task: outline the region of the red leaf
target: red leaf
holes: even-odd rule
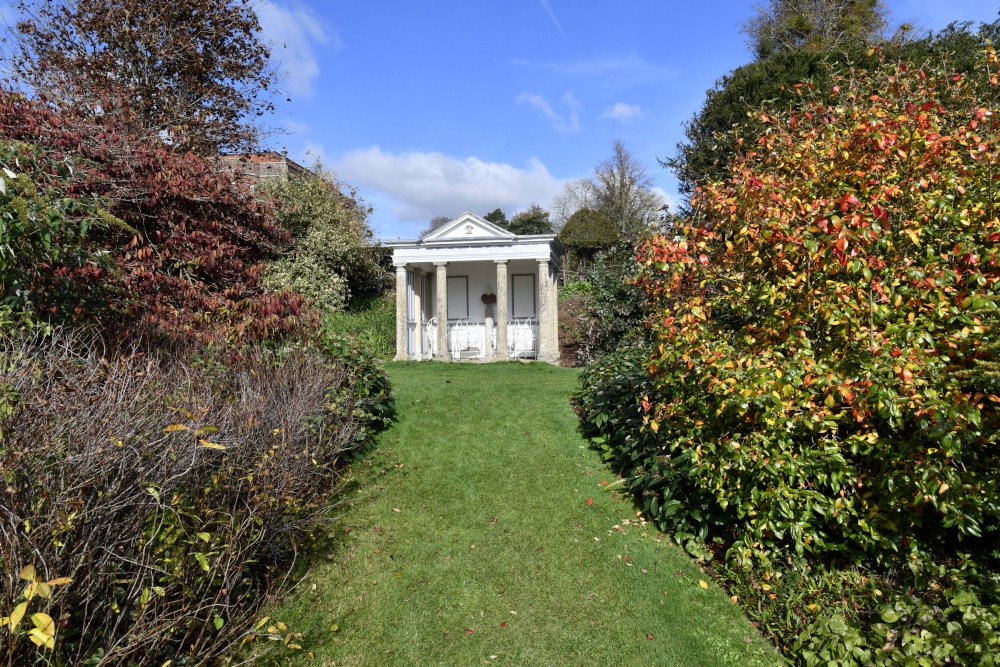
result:
[[[507,622],[506,621],[502,621],[500,624],[501,629],[502,628],[504,628],[507,626]]]
[[[587,499],[587,504],[590,505],[594,504],[593,503],[592,499],[590,498]]]
[[[471,635],[473,634],[473,630],[472,629],[466,628],[465,631],[466,634]]]

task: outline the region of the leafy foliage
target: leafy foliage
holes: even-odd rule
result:
[[[568,220],[560,232],[560,238],[565,245],[571,248],[579,250],[592,250],[610,247],[619,237],[618,231],[608,218],[603,214],[590,208],[584,208],[575,212]]]
[[[508,224],[502,225],[513,233],[517,235],[552,234],[554,230],[549,219],[549,213],[538,204],[533,204],[528,208],[514,214]]]
[[[757,15],[744,24],[743,29],[749,39],[751,49],[758,58],[764,58],[778,52],[799,50],[814,51],[825,51],[848,48],[852,45],[867,45],[877,43],[888,25],[887,11],[883,0],[770,0],[766,6],[758,5]]]
[[[352,298],[368,296],[380,292],[387,275],[381,264],[378,247],[368,220],[371,210],[354,189],[338,181],[335,175],[317,163],[313,173],[292,176],[286,181],[276,183],[271,194],[278,199],[277,221],[297,239],[294,252],[272,264],[266,283],[275,289],[288,289],[311,298],[318,309],[328,313],[343,310]]]
[[[1000,424],[989,368],[996,360],[999,217],[995,207],[999,62],[990,47],[972,76],[937,68],[878,63],[834,79],[829,91],[800,87],[804,100],[787,115],[760,110],[755,120],[767,129],[735,156],[723,178],[697,189],[680,238],[657,237],[639,249],[653,345],[641,374],[637,360],[610,357],[588,374],[577,401],[586,428],[617,466],[649,515],[696,553],[708,538],[717,538],[726,562],[717,569],[746,610],[763,624],[787,653],[804,665],[996,664],[1000,543],[1000,468],[993,435]]]
[[[389,294],[358,299],[351,303],[345,311],[324,315],[322,328],[326,331],[356,338],[359,344],[376,358],[383,360],[391,359],[395,355],[396,317],[394,291]]]
[[[73,318],[76,310],[92,310],[100,306],[100,290],[95,279],[110,268],[107,259],[87,246],[87,237],[91,227],[106,228],[111,224],[121,227],[125,225],[99,207],[100,202],[66,197],[68,193],[56,186],[39,191],[39,180],[46,181],[48,174],[67,174],[73,165],[46,160],[41,151],[0,140],[0,162],[4,171],[0,177],[0,308],[14,322],[31,322],[41,318],[48,323],[56,323]]]
[[[22,564],[36,564],[39,580],[65,577],[71,580],[40,602],[39,611],[58,621],[50,653],[57,664],[212,664],[254,638],[290,641],[290,637],[256,621],[294,581],[288,576],[311,545],[338,488],[338,464],[344,456],[364,445],[370,430],[385,422],[388,399],[386,375],[354,349],[344,352],[297,347],[271,351],[248,347],[239,356],[221,356],[204,347],[180,356],[138,348],[115,350],[59,333],[46,340],[4,337],[0,351],[0,433],[0,469],[5,487],[0,535],[0,568],[5,582],[16,583]],[[0,650],[15,664],[29,664],[35,649],[22,633],[0,628]],[[20,607],[20,587],[0,587],[0,610]]]
[[[136,131],[142,138],[154,138],[164,133],[175,146],[209,156],[225,151],[238,152],[253,149],[257,143],[256,119],[274,108],[271,97],[278,80],[269,63],[270,49],[261,38],[261,29],[253,0],[18,0],[12,4],[20,19],[8,33],[6,58],[15,80],[27,90],[44,94],[64,107],[102,108],[106,114],[128,109]]]
[[[692,388],[649,410],[650,428],[659,428],[669,450],[685,451],[686,472],[710,512],[674,518],[703,532],[713,522],[737,516],[745,527],[742,552],[763,555],[779,545],[789,544],[799,553],[832,550],[889,559],[898,549],[917,550],[946,539],[977,537],[996,520],[996,455],[983,439],[997,417],[991,401],[968,386],[956,372],[970,365],[993,335],[970,310],[981,307],[1000,276],[991,256],[1000,233],[992,202],[993,111],[980,105],[993,98],[992,83],[901,66],[843,81],[829,99],[812,101],[787,118],[762,117],[770,128],[753,151],[733,165],[730,181],[708,185],[696,198],[696,217],[685,241],[656,240],[644,249],[642,260],[649,269],[643,285],[656,308],[670,313],[651,320],[654,336],[665,344],[650,366],[660,384]],[[992,52],[983,67],[995,68]]]
[[[245,186],[218,172],[210,161],[191,153],[180,152],[156,138],[146,139],[132,133],[130,122],[113,115],[82,115],[72,111],[56,111],[48,104],[0,91],[0,137],[19,152],[17,157],[31,172],[39,196],[81,211],[98,200],[108,208],[102,225],[91,225],[79,252],[103,258],[100,262],[80,264],[78,253],[40,264],[35,268],[78,283],[92,292],[73,314],[81,320],[108,313],[104,325],[124,327],[151,326],[162,331],[239,342],[286,335],[315,320],[302,296],[289,292],[269,292],[261,285],[267,264],[292,243],[291,237],[276,223],[270,203],[256,200]],[[61,225],[50,242],[58,245],[81,244],[80,227]]]
[[[643,340],[647,337],[645,326],[645,302],[643,292],[635,285],[635,279],[641,268],[632,253],[633,245],[624,241],[620,242],[606,251],[597,254],[594,261],[583,274],[589,286],[591,295],[586,314],[583,318],[586,331],[579,355],[583,361],[589,362],[615,350],[626,341]]]
[[[833,49],[782,49],[740,67],[725,75],[708,91],[702,108],[685,126],[685,141],[678,144],[676,155],[662,161],[678,178],[680,192],[691,196],[698,184],[724,178],[731,159],[767,128],[755,111],[763,107],[778,113],[799,102],[802,88],[796,84],[810,83],[820,90],[830,90],[835,73],[845,74],[853,68],[866,69],[873,61],[865,56],[869,45],[854,40]],[[970,73],[974,71],[981,38],[996,40],[1000,35],[1000,21],[981,25],[974,31],[970,24],[953,24],[938,33],[885,45],[883,50],[890,58],[912,62],[946,62],[949,68],[957,72]]]
[[[509,223],[505,213],[499,208],[497,208],[483,216],[484,219],[503,228],[508,228]]]

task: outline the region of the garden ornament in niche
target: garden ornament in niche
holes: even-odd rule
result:
[[[485,317],[492,318],[493,316],[493,305],[497,303],[497,297],[493,292],[491,285],[487,285],[485,289],[485,293],[481,295],[481,299],[484,304],[486,304]]]

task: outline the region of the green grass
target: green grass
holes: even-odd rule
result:
[[[304,664],[348,666],[377,665],[662,665],[693,667],[778,665],[782,662],[718,587],[700,588],[706,577],[684,552],[650,527],[639,525],[632,502],[607,490],[615,481],[580,437],[567,397],[577,383],[575,371],[542,364],[389,364],[400,421],[381,436],[378,450],[352,467],[351,499],[335,527],[327,561],[316,567],[279,617],[303,635],[302,646],[316,656]]]
[[[323,320],[324,327],[337,333],[355,336],[363,346],[379,359],[391,359],[395,353],[395,294],[391,291],[388,295],[372,296],[353,300],[347,310],[324,315]]]

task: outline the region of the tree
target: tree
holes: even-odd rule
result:
[[[743,32],[747,34],[750,48],[759,60],[783,51],[806,50],[816,52],[835,50],[859,43],[870,44],[881,40],[888,25],[887,11],[883,0],[768,0],[767,5],[757,5],[757,15],[743,24]]]
[[[802,95],[812,89],[831,90],[833,77],[855,68],[862,69],[878,65],[878,60],[867,55],[868,45],[852,43],[830,51],[799,50],[782,50],[740,67],[725,75],[707,92],[704,104],[697,114],[685,124],[685,141],[678,143],[675,155],[660,161],[662,165],[671,169],[678,180],[680,193],[691,196],[699,184],[723,177],[731,160],[740,149],[753,147],[752,141],[763,129],[758,112],[763,108],[773,113],[785,112],[790,106],[800,103]],[[880,47],[879,51],[888,57],[913,62],[923,62],[929,59],[947,62],[949,67],[959,72],[971,72],[975,66],[981,36],[995,40],[1000,34],[1000,21],[978,26],[978,36],[970,24],[954,24],[937,33],[899,43],[891,42]]]
[[[343,310],[351,299],[378,293],[386,277],[379,261],[378,250],[368,218],[372,211],[350,186],[339,181],[334,173],[326,170],[318,160],[311,172],[291,176],[287,181],[276,183],[269,193],[278,199],[277,221],[296,239],[295,249],[273,264],[267,282],[271,288],[290,289],[313,299],[315,307],[326,313]]]
[[[66,279],[73,290],[85,290],[90,298],[67,310],[77,319],[97,319],[103,326],[129,328],[141,325],[184,337],[241,342],[286,335],[315,320],[302,296],[288,291],[272,292],[262,286],[267,264],[281,256],[293,239],[276,221],[271,202],[255,197],[246,186],[223,173],[208,158],[169,149],[159,138],[139,137],[134,132],[135,125],[117,115],[81,115],[6,91],[0,91],[0,140],[17,152],[6,166],[24,172],[18,185],[27,196],[27,208],[14,202],[14,210],[46,212],[52,232],[42,232],[41,239],[48,247],[74,247],[72,253],[46,259],[38,252],[39,266],[18,268],[19,275],[42,275],[44,280]],[[70,223],[59,230],[51,215],[66,213]],[[103,223],[82,228],[90,211]],[[80,255],[101,257],[101,262],[77,261]],[[34,303],[48,307],[60,305],[48,299]],[[91,304],[100,305],[101,310],[88,310]]]
[[[422,238],[436,230],[452,220],[452,218],[445,216],[436,216],[430,221],[429,226],[420,233],[419,237]]]
[[[549,213],[538,204],[533,204],[529,207],[514,214],[506,228],[516,235],[553,234],[553,229],[549,219]]]
[[[584,207],[573,214],[562,229],[559,235],[562,242],[568,247],[578,251],[591,252],[612,246],[619,236],[618,231],[608,218],[603,213]]]
[[[509,223],[503,211],[499,207],[491,212],[483,216],[485,220],[504,228],[508,228]]]
[[[17,0],[12,4],[21,17],[8,31],[5,58],[10,74],[25,92],[44,96],[61,106],[73,106],[110,115],[123,107],[131,110],[144,135],[164,137],[173,144],[208,156],[227,151],[240,152],[256,148],[259,136],[258,118],[274,109],[272,98],[278,77],[269,64],[270,49],[260,38],[261,29],[252,0]]]
[[[597,204],[594,184],[591,179],[583,178],[564,183],[562,192],[554,197],[552,205],[552,224],[554,229],[558,231],[562,229],[574,213],[584,208],[597,209]]]
[[[620,234],[629,238],[636,238],[655,225],[666,204],[662,197],[653,191],[653,181],[647,172],[647,168],[618,140],[614,140],[612,157],[603,161],[596,167],[592,183],[597,207],[616,227]]]

